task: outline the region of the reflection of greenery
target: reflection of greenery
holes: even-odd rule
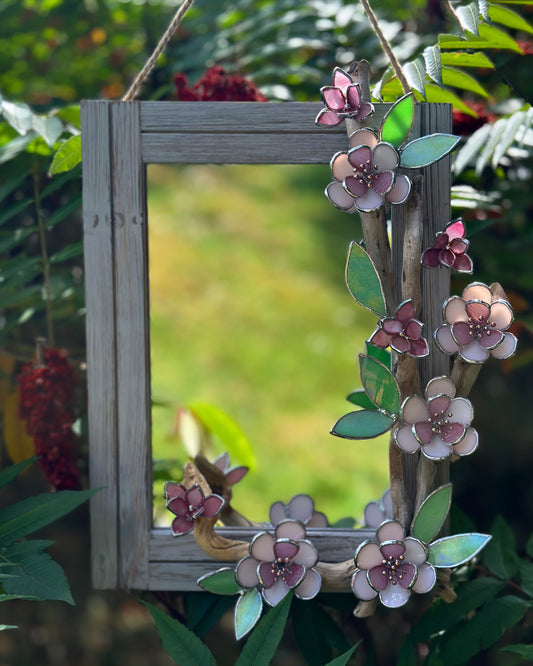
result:
[[[367,499],[379,496],[387,485],[386,442],[369,444],[334,440],[328,433],[337,417],[346,411],[345,395],[359,384],[356,358],[376,321],[355,304],[344,285],[343,269],[348,242],[357,231],[357,219],[335,211],[319,193],[312,197],[293,187],[294,180],[317,179],[317,167],[191,167],[178,170],[164,167],[150,167],[149,203],[152,365],[153,396],[156,401],[178,405],[197,400],[208,401],[224,409],[244,428],[258,458],[258,470],[235,489],[235,505],[246,506],[246,514],[263,521],[270,502],[280,499],[287,501],[297,492],[310,492],[317,504],[333,520],[345,515],[360,515]],[[154,457],[186,457],[175,439],[170,439],[176,412],[167,408],[154,409]],[[358,483],[354,484],[354,470],[365,470]]]

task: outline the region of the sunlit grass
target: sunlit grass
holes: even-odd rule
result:
[[[332,521],[346,515],[360,517],[365,503],[380,496],[387,485],[387,439],[356,442],[330,436],[331,425],[351,408],[344,396],[359,384],[357,358],[375,325],[375,319],[352,300],[344,284],[344,264],[349,241],[361,237],[357,218],[334,211],[320,191],[328,180],[326,167],[226,167],[204,166],[175,168],[154,166],[149,169],[149,221],[152,370],[152,397],[160,405],[153,408],[153,458],[187,459],[175,431],[176,407],[196,401],[208,402],[225,411],[241,425],[252,444],[258,465],[234,490],[234,505],[252,519],[266,520],[269,504],[278,499],[288,501],[295,493],[308,492]]]

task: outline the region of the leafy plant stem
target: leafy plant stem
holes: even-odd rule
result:
[[[52,311],[52,305],[50,281],[50,264],[46,242],[46,235],[42,213],[40,194],[39,178],[38,169],[34,166],[32,170],[32,177],[36,216],[38,225],[40,242],[41,255],[43,266],[43,295],[45,302],[45,310],[47,338],[49,346],[54,348],[54,337]]]
[[[370,5],[369,0],[361,0],[361,3],[365,12],[374,31],[380,42],[381,46],[391,65],[402,87],[405,95],[410,92],[410,87],[404,75],[399,62],[396,58],[389,43],[382,32],[376,17]]]
[[[528,599],[530,598],[530,595],[525,592],[519,584],[510,579],[508,579],[504,582]],[[494,576],[490,570],[486,567],[480,564],[477,564],[473,567],[477,570],[494,579]]]

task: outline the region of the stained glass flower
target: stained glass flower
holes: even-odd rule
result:
[[[239,466],[231,467],[229,457],[226,451],[213,461],[213,465],[225,474],[227,485],[232,486],[239,482],[246,475],[250,468],[243,466]]]
[[[435,342],[444,353],[451,354],[458,352],[462,359],[471,363],[481,363],[488,359],[489,355],[502,359],[510,357],[516,349],[517,339],[513,334],[507,331],[513,320],[513,313],[510,305],[505,299],[495,299],[491,290],[486,284],[475,282],[466,287],[461,297],[453,296],[446,300],[443,307],[443,317],[446,323],[435,331]]]
[[[473,263],[470,257],[466,253],[469,246],[469,242],[465,237],[465,226],[460,218],[449,223],[443,232],[438,233],[431,248],[426,249],[422,255],[421,260],[422,264],[427,267],[436,267],[440,265],[451,268],[459,272],[472,273],[473,269]]]
[[[407,176],[395,173],[399,162],[399,153],[391,144],[380,141],[374,132],[367,128],[356,130],[350,137],[350,149],[346,152],[339,152],[334,155],[330,164],[334,180],[326,188],[325,193],[332,204],[338,208],[350,213],[358,211],[367,212],[377,209],[385,202],[399,204],[406,200],[410,192],[411,182]]]
[[[425,399],[417,395],[413,395],[406,398],[400,410],[401,425],[394,433],[394,440],[398,447],[406,453],[414,453],[420,450],[428,459],[441,460],[448,458],[452,453],[462,456],[471,454],[478,447],[478,435],[476,430],[470,426],[473,416],[473,410],[470,401],[461,397],[455,397],[455,386],[449,378],[443,376],[430,379],[425,390]]]
[[[223,507],[224,502],[223,498],[216,494],[212,494],[206,497],[200,486],[196,484],[187,489],[183,484],[171,482],[165,483],[165,496],[167,500],[166,506],[176,517],[173,521],[171,527],[172,536],[181,536],[193,531],[195,520],[200,517],[211,518],[216,517]]]
[[[391,520],[382,524],[375,533],[378,543],[368,540],[362,543],[355,555],[356,570],[353,575],[351,585],[355,596],[362,600],[372,600],[378,596],[382,604],[391,608],[403,606],[408,600],[412,592],[426,593],[434,587],[436,580],[436,571],[433,565],[427,562],[428,552],[424,543],[413,537],[405,537],[404,527],[397,521]]]
[[[427,341],[422,335],[423,324],[416,318],[416,312],[410,299],[401,303],[396,310],[394,317],[387,317],[379,320],[377,328],[368,341],[372,345],[385,349],[389,346],[398,353],[406,353],[411,357],[419,358],[427,356],[429,352]]]
[[[372,528],[377,528],[385,521],[393,517],[393,508],[390,489],[387,489],[379,501],[371,501],[365,506],[364,515],[365,526]]]
[[[324,514],[315,510],[314,502],[310,496],[304,494],[300,494],[293,497],[288,504],[278,501],[271,505],[269,514],[271,524],[276,525],[288,518],[299,521],[307,527],[328,527],[328,519]]]
[[[276,606],[292,589],[297,597],[306,600],[317,596],[321,586],[321,575],[313,568],[318,560],[318,553],[314,545],[305,539],[306,533],[303,523],[292,520],[285,520],[277,525],[274,534],[265,531],[254,536],[249,548],[250,555],[238,561],[235,573],[236,582],[244,588],[259,587],[265,601],[272,606]]]
[[[315,122],[320,125],[335,126],[341,123],[347,117],[360,121],[369,116],[374,110],[373,105],[369,102],[361,102],[360,96],[359,85],[354,84],[349,74],[337,67],[334,71],[333,76],[333,85],[321,88],[321,93],[323,97],[326,108],[322,109],[316,117]]]

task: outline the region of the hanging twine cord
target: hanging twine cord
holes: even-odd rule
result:
[[[154,68],[158,58],[164,50],[170,41],[172,37],[180,25],[185,15],[193,4],[195,0],[185,0],[180,6],[160,40],[152,53],[141,70],[136,77],[128,90],[122,98],[122,101],[133,101],[137,95],[141,87],[148,77]]]

